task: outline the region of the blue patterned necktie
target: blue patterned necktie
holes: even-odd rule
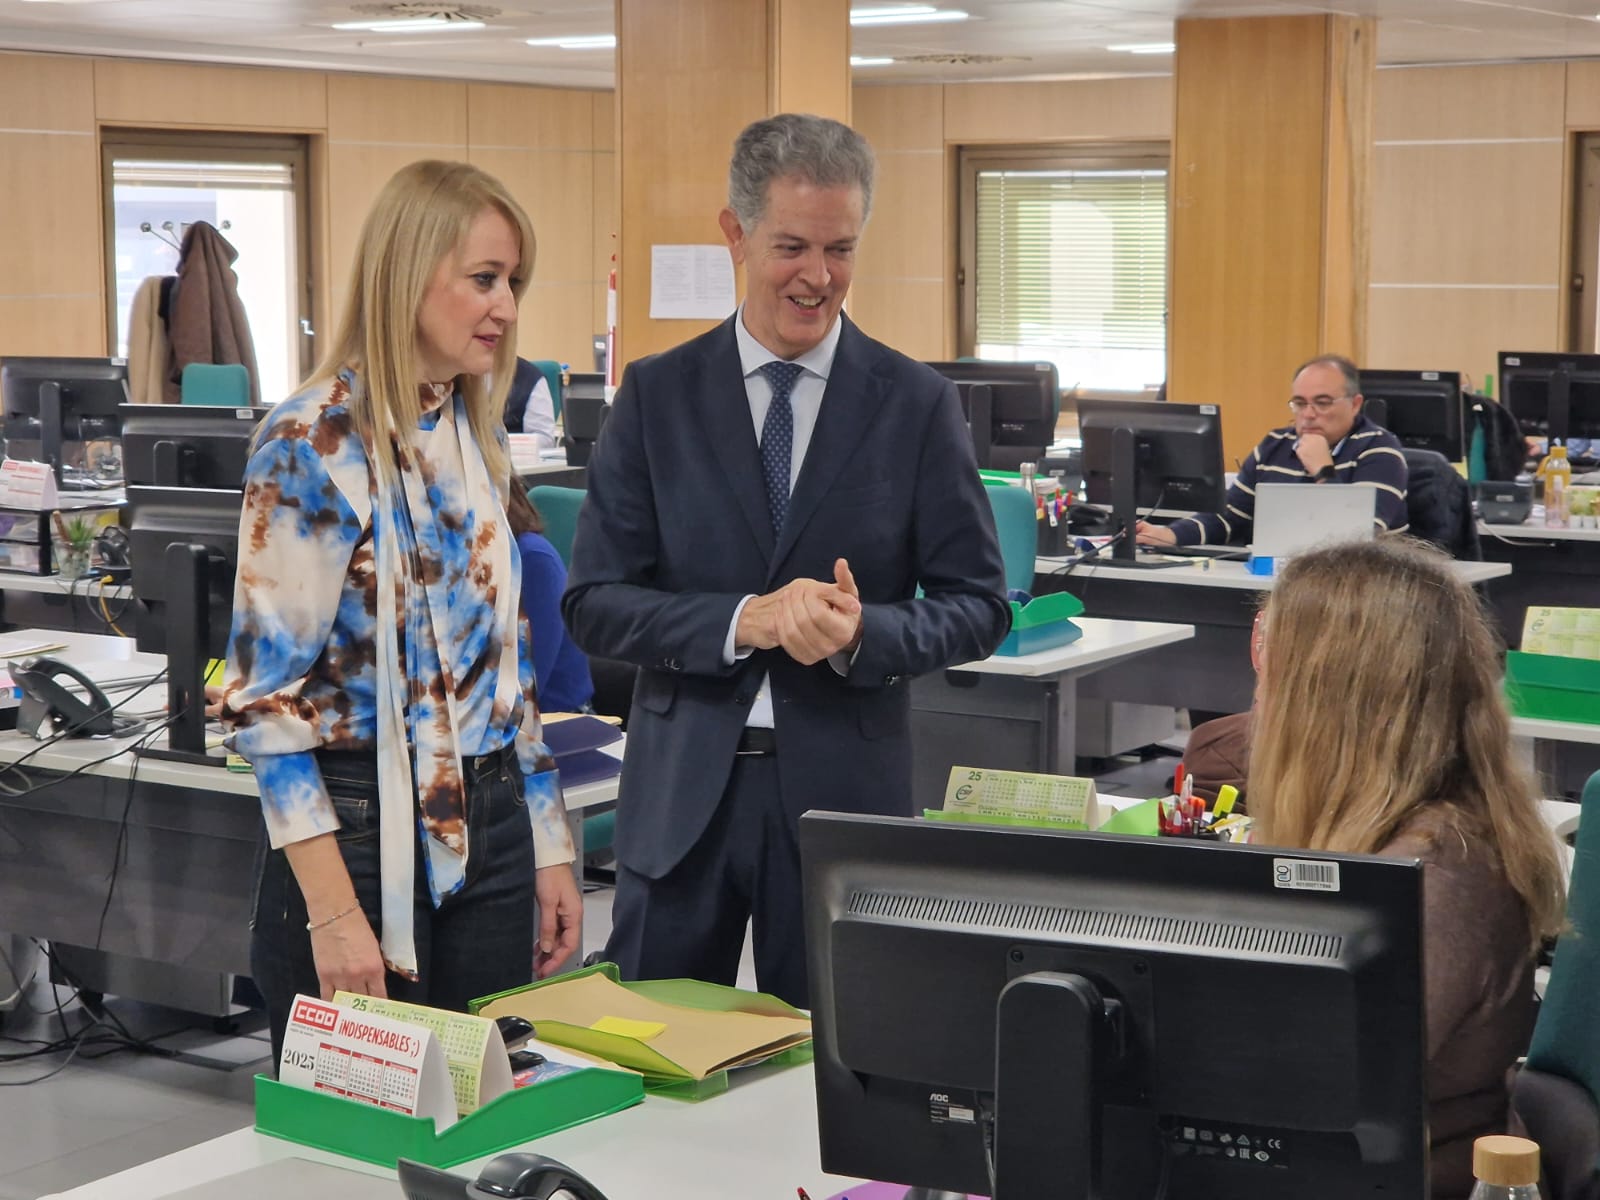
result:
[[[774,535],[781,533],[789,501],[791,465],[794,427],[790,393],[803,368],[793,362],[771,361],[758,368],[771,386],[772,396],[763,425],[760,447],[763,472]]]

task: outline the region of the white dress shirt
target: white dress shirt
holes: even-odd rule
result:
[[[541,450],[555,447],[558,443],[556,432],[553,397],[547,380],[541,371],[532,388],[524,410],[522,433],[535,435],[538,439],[536,445]]]
[[[793,415],[793,441],[790,466],[790,493],[800,473],[816,422],[840,337],[842,322],[838,318],[818,345],[791,361],[803,368],[792,387],[790,399]],[[770,361],[784,361],[757,341],[744,325],[742,304],[735,320],[735,333],[754,432],[758,445],[772,397],[771,385],[759,369]],[[745,725],[767,728],[773,727],[773,712],[769,677],[763,676]],[[735,646],[735,636],[740,615],[754,595],[745,596],[736,609],[724,644],[724,662],[730,664],[751,655],[753,648]],[[835,655],[829,661],[842,675],[848,668],[849,656]]]

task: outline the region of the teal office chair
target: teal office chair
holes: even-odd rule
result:
[[[1032,592],[1038,537],[1034,502],[1022,488],[1005,485],[985,486],[992,507],[1004,565],[1007,589]]]
[[[539,484],[528,491],[528,498],[543,517],[545,522],[544,536],[550,541],[566,566],[570,568],[572,547],[578,517],[585,495],[582,489]]]
[[[1543,1002],[1540,1007],[1525,1067],[1518,1072],[1513,1088],[1513,1110],[1529,1134],[1541,1147],[1546,1193],[1553,1200],[1595,1200],[1600,1197],[1600,1111],[1595,1100],[1600,1094],[1600,1025],[1595,1021],[1594,998],[1600,994],[1600,772],[1593,774],[1583,790],[1567,910],[1569,928],[1559,940]]]
[[[183,368],[180,384],[181,403],[187,404],[228,407],[248,407],[250,400],[250,383],[248,371],[243,365],[190,363]]]
[[[561,364],[554,360],[530,360],[546,379],[552,398],[554,420],[560,421],[562,412],[563,390]]]

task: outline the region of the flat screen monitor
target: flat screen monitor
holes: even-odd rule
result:
[[[1222,509],[1225,491],[1220,410],[1217,406],[1138,400],[1102,400],[1079,398],[1078,411],[1086,500],[1113,508],[1113,527],[1125,531],[1112,550],[1121,565],[1136,561],[1134,531],[1138,508],[1214,512]]]
[[[573,374],[564,395],[563,410],[564,441],[569,465],[586,466],[610,409],[605,400],[604,376],[592,374]]]
[[[1422,869],[1419,862],[1163,839],[978,826],[811,812],[800,823],[822,1169],[830,1173],[1006,1200],[1283,1200],[1346,1200],[1426,1196],[1427,1151],[1421,919]]]
[[[1600,354],[1503,352],[1498,355],[1501,401],[1516,418],[1524,433],[1561,441],[1600,438]]]
[[[37,454],[37,460],[50,463],[60,484],[63,480],[63,443],[116,438],[120,432],[119,409],[129,401],[126,360],[103,358],[9,357],[0,362],[0,391],[7,451],[13,458]]]
[[[256,428],[270,409],[214,406],[128,404],[121,409],[124,474],[127,484],[148,486],[240,489]]]
[[[955,383],[972,436],[980,469],[1016,470],[1022,462],[1041,462],[1049,445],[1055,440],[1055,428],[1060,406],[1059,376],[1053,362],[1010,362],[984,361],[934,362],[927,364]]]
[[[1369,418],[1390,431],[1406,447],[1431,450],[1443,455],[1452,463],[1465,459],[1464,416],[1460,373],[1451,371],[1403,371],[1362,369],[1360,375],[1364,407]]]

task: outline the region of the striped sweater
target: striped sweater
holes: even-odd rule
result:
[[[1202,513],[1178,520],[1171,527],[1180,546],[1207,543],[1249,544],[1252,534],[1257,483],[1310,483],[1310,476],[1295,453],[1296,435],[1293,426],[1272,430],[1247,457],[1226,495],[1222,513]],[[1408,525],[1406,498],[1407,468],[1398,439],[1360,413],[1349,433],[1332,451],[1337,483],[1370,483],[1376,487],[1376,524],[1379,532],[1406,532]]]

